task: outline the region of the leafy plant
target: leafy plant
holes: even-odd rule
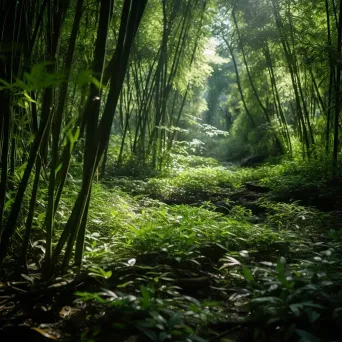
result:
[[[305,258],[293,263],[287,263],[285,257],[280,257],[277,262],[263,261],[254,261],[250,259],[243,253],[244,258],[238,257],[241,261],[237,260],[236,256],[232,257],[228,254],[222,259],[224,263],[221,269],[225,272],[228,268],[229,276],[243,276],[237,278],[237,282],[241,284],[241,279],[244,278],[246,282],[243,291],[240,291],[240,295],[236,294],[231,295],[230,300],[237,303],[243,298],[245,304],[251,312],[254,319],[265,327],[259,327],[259,333],[264,329],[270,329],[275,336],[285,335],[288,340],[296,336],[305,340],[311,336],[312,340],[320,340],[332,329],[336,331],[335,338],[339,338],[337,328],[341,322],[341,317],[337,314],[340,310],[341,300],[339,293],[342,285],[342,277],[334,271],[336,265],[340,262],[341,254],[339,245],[333,242],[325,243],[315,243],[313,252],[308,252]],[[234,268],[238,273],[232,273],[229,268]],[[321,324],[319,330],[316,324]]]
[[[140,286],[137,295],[126,295],[119,292],[115,293],[111,291],[107,290],[97,294],[87,293],[77,293],[78,297],[77,302],[91,302],[95,301],[101,305],[105,311],[106,317],[105,321],[111,320],[112,328],[121,330],[123,335],[126,333],[132,334],[132,328],[135,333],[141,333],[147,337],[151,341],[159,342],[166,341],[178,341],[182,340],[199,342],[206,341],[196,335],[195,328],[197,324],[203,325],[207,324],[212,315],[205,307],[206,303],[201,304],[195,299],[188,297],[182,297],[175,291],[171,297],[166,287],[160,287],[158,290],[153,287]],[[83,339],[87,337],[95,337],[108,334],[108,330],[98,333],[98,328],[99,324],[104,324],[103,319],[99,321],[92,320],[90,326],[85,334],[83,334]],[[169,295],[163,298],[156,296],[159,291]]]

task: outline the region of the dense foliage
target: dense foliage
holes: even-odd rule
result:
[[[342,206],[340,122],[341,98],[342,1],[274,0],[4,0],[0,2],[0,185],[0,339],[21,338],[85,341],[341,341],[342,279],[340,275]]]

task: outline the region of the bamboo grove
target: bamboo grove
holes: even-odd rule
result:
[[[228,101],[229,114],[234,114],[234,107],[243,108],[246,128],[259,131],[258,140],[261,134],[273,134],[272,140],[280,153],[292,153],[293,144],[299,139],[303,157],[308,158],[320,155],[331,156],[336,164],[338,158],[339,146],[340,104],[340,76],[341,30],[340,3],[333,1],[273,1],[239,1],[222,3],[215,26],[216,35],[220,38],[222,53],[230,58],[232,63],[228,64],[228,73],[232,77],[225,85],[231,95]],[[229,87],[229,83],[233,83],[235,88]],[[240,104],[235,103],[238,97]],[[213,91],[217,91],[213,83]],[[223,21],[222,17],[229,18]]]
[[[108,146],[113,120],[117,111],[123,133],[122,146],[130,128],[132,113],[136,114],[134,151],[142,155],[151,154],[156,164],[157,154],[166,144],[165,134],[158,131],[157,127],[162,124],[167,125],[166,106],[169,97],[173,96],[172,87],[180,68],[193,63],[202,33],[199,27],[203,25],[206,1],[176,1],[164,3],[133,0],[117,1],[47,1],[37,1],[25,0],[17,2],[8,1],[2,4],[1,10],[4,34],[2,38],[1,89],[1,200],[1,230],[0,261],[4,260],[8,252],[11,240],[21,221],[25,221],[25,232],[22,238],[21,262],[24,266],[37,204],[37,195],[41,186],[47,187],[44,226],[46,237],[46,258],[44,265],[47,274],[51,274],[64,249],[62,268],[68,266],[75,246],[74,260],[77,265],[81,265],[89,204],[93,177]],[[82,183],[73,208],[59,238],[55,241],[55,217],[75,152],[83,151]],[[147,37],[151,19],[155,37]],[[181,101],[186,102],[187,90]],[[154,117],[150,114],[153,101]],[[118,158],[119,164],[122,157],[122,151]],[[186,41],[191,35],[192,43]],[[132,96],[133,86],[136,93]],[[195,14],[198,20],[192,20]]]
[[[189,139],[194,130],[189,118],[196,117],[207,125],[242,136],[251,151],[262,140],[282,154],[292,154],[297,147],[304,158],[316,158],[321,155],[331,156],[332,162],[337,164],[340,148],[339,134],[341,101],[341,4],[333,0],[318,1],[300,0],[56,0],[2,0],[0,4],[1,39],[0,44],[0,130],[1,134],[0,227],[0,263],[16,250],[21,265],[25,267],[31,237],[38,225],[44,230],[45,256],[43,266],[46,276],[67,268],[72,260],[76,266],[81,267],[93,181],[106,178],[112,168],[117,169],[125,165],[163,170],[178,141]],[[67,222],[55,224],[62,197],[67,196],[68,180],[78,171],[81,179]],[[224,61],[216,62],[207,54],[209,39],[215,37],[216,53]],[[229,150],[229,139],[223,140],[224,148]],[[200,105],[206,98],[207,108]]]

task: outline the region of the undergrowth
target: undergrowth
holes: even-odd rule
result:
[[[75,312],[86,314],[78,324],[76,336],[67,329],[70,316],[65,321],[65,337],[72,341],[105,341],[109,339],[128,341],[236,341],[247,333],[246,341],[325,341],[330,331],[341,324],[342,300],[340,294],[342,290],[342,280],[340,276],[341,248],[341,219],[338,211],[322,212],[315,207],[305,205],[303,198],[296,198],[294,189],[315,189],[317,196],[325,196],[332,191],[339,195],[339,187],[331,188],[331,171],[318,163],[311,165],[307,162],[289,161],[274,165],[269,164],[255,169],[219,166],[212,160],[205,161],[201,158],[184,162],[183,157],[175,161],[174,168],[162,176],[146,180],[123,178],[94,184],[89,214],[82,274],[87,275],[87,281],[77,292],[77,298],[73,305]],[[66,191],[63,195],[56,217],[56,235],[60,234],[61,229],[70,213],[71,204],[76,195],[79,183],[70,181]],[[40,278],[30,273],[38,268],[31,266],[44,258],[44,240],[38,240],[31,243],[28,273],[21,276],[33,286]],[[236,200],[230,200],[231,196],[250,196],[245,183],[260,184],[266,192],[252,202],[263,210],[256,214]],[[215,211],[215,204],[212,199],[217,195],[229,205],[229,211],[224,214]],[[44,220],[43,202],[38,204],[35,228],[38,237]],[[72,267],[68,276],[76,276]],[[341,338],[336,331],[335,340]],[[322,328],[317,330],[318,322]]]
[[[101,253],[108,258],[110,254],[119,255],[125,254],[128,258],[149,252],[165,253],[170,257],[177,257],[181,259],[189,254],[194,255],[197,250],[206,245],[215,245],[219,244],[226,249],[247,248],[252,246],[263,248],[263,244],[267,245],[276,241],[285,241],[298,240],[291,231],[285,230],[276,231],[266,224],[254,224],[250,222],[252,214],[243,208],[233,210],[231,215],[227,216],[199,207],[183,205],[175,206],[169,206],[156,201],[145,199],[132,199],[127,196],[116,198],[118,194],[114,191],[104,191],[104,196],[99,196],[103,202],[109,201],[105,196],[112,196],[113,201],[105,206],[98,202],[99,207],[92,207],[90,211],[90,221],[88,238],[94,241],[94,236],[106,238],[109,243],[113,243],[116,248],[108,248]]]
[[[100,269],[109,265],[114,274],[122,274],[114,280],[118,290],[113,292],[114,298],[109,299],[105,293],[96,298],[89,294],[79,294],[81,300],[94,300],[107,308],[111,312],[114,307],[125,305],[129,307],[132,317],[144,317],[143,321],[134,318],[130,324],[131,330],[142,333],[149,341],[199,341],[220,338],[220,334],[230,340],[236,340],[242,334],[238,327],[241,322],[245,324],[250,340],[319,341],[326,336],[328,330],[337,327],[340,322],[340,306],[334,293],[339,293],[342,283],[335,271],[340,259],[340,241],[339,228],[341,224],[338,213],[324,213],[312,207],[303,206],[296,202],[278,202],[273,199],[281,193],[293,194],[293,187],[314,187],[324,192],[331,179],[329,172],[324,167],[318,168],[305,162],[300,163],[286,161],[279,165],[266,165],[256,169],[225,168],[215,165],[194,167],[189,163],[166,176],[138,182],[122,179],[105,191],[100,185],[96,190],[101,201],[92,207],[90,230],[87,240],[86,264],[92,265],[97,264]],[[258,183],[271,189],[272,193],[259,199],[258,204],[266,210],[262,219],[256,224],[252,211],[238,205],[232,207],[228,216],[213,211],[209,201],[196,206],[184,205],[169,206],[160,201],[179,199],[185,202],[189,198],[194,202],[208,194],[222,193],[228,195],[243,190],[246,182]],[[218,322],[229,327],[228,331],[210,330]],[[321,320],[325,330],[319,333],[314,325]],[[122,189],[139,196],[134,198],[117,190]],[[208,298],[217,300],[216,304],[204,303]],[[127,293],[134,293],[134,297],[127,302]],[[189,285],[183,278],[194,281],[196,285]],[[191,300],[187,293],[199,299]],[[327,234],[327,225],[333,229]],[[94,334],[91,327],[87,334]],[[103,239],[100,245],[95,241]]]

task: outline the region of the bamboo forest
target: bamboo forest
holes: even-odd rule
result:
[[[342,0],[0,0],[0,341],[165,342],[329,342],[342,342]]]

